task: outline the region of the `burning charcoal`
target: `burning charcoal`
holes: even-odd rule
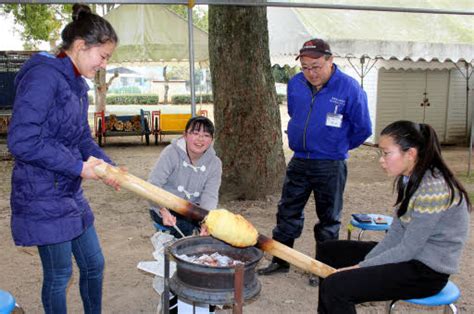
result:
[[[205,254],[201,256],[196,260],[197,263],[206,265],[211,266],[220,266],[216,260],[216,259],[211,256]]]
[[[220,255],[219,253],[213,253],[211,256],[213,259],[217,261],[218,266],[233,266],[234,264],[234,260],[229,257],[224,255]]]
[[[210,255],[204,254],[198,257],[194,256],[180,255],[178,254],[175,256],[181,259],[192,263],[210,266],[215,267],[227,267],[234,266],[240,263],[245,264],[241,261],[235,260],[227,256],[220,254],[216,252]]]

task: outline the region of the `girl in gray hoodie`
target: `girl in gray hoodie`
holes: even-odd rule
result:
[[[149,182],[173,194],[198,205],[204,209],[211,210],[216,208],[218,201],[218,193],[221,182],[222,164],[212,145],[214,133],[214,124],[206,117],[198,116],[190,119],[187,123],[183,136],[173,140],[162,152],[149,177]],[[167,209],[153,204],[150,212],[154,221],[163,226],[171,226],[175,225],[187,236],[192,234],[194,230],[198,228],[198,224],[176,213],[172,213]],[[171,234],[178,238],[182,237],[174,229],[170,229]]]

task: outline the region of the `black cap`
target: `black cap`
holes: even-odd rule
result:
[[[299,54],[296,58],[297,61],[299,58],[304,56],[317,59],[318,58],[325,55],[332,55],[329,44],[325,41],[321,39],[312,39],[304,43],[303,47],[300,49]]]

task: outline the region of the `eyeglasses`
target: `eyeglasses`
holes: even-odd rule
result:
[[[387,159],[388,158],[395,152],[391,151],[383,151],[382,149],[378,149],[377,152],[379,158]]]
[[[317,66],[309,67],[304,66],[300,68],[303,70],[301,71],[306,72],[314,72],[316,73],[321,71],[322,69],[322,67],[321,66]]]

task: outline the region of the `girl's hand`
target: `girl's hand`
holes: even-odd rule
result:
[[[120,185],[118,180],[113,178],[108,178],[106,177],[101,179],[98,175],[95,173],[94,168],[99,165],[103,163],[105,163],[102,159],[98,159],[92,156],[90,156],[86,162],[83,162],[83,168],[81,173],[81,177],[85,179],[90,179],[97,180],[102,179],[100,180],[107,185],[111,186],[117,191],[121,190],[120,189]],[[129,170],[125,167],[120,167],[121,171],[126,173]]]
[[[200,230],[200,236],[206,236],[210,235],[206,226],[207,225],[202,224]]]
[[[360,266],[358,265],[355,265],[347,267],[337,269],[336,272],[346,271],[360,268]]]
[[[94,168],[104,162],[104,161],[91,156],[86,162],[83,162],[83,167],[80,176],[84,179],[90,179],[97,180],[100,178],[94,173]]]
[[[171,214],[169,210],[163,207],[159,211],[162,217],[163,223],[166,226],[172,226],[176,225],[176,218],[175,216]]]
[[[120,191],[120,185],[119,181],[113,178],[106,178],[108,177],[102,179],[102,180],[105,184],[113,187],[116,191]],[[121,166],[119,168],[121,172],[126,173],[128,172],[128,169],[125,167]]]

